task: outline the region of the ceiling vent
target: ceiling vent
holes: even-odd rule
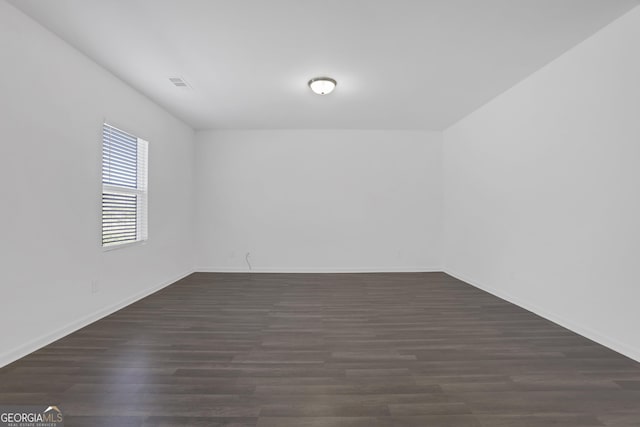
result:
[[[190,88],[191,86],[183,79],[179,77],[170,77],[169,79],[176,87],[183,88]]]

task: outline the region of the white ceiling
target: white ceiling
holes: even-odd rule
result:
[[[444,129],[637,5],[637,0],[254,0],[12,0],[13,4],[81,51],[196,129],[215,128],[333,128]],[[324,97],[313,94],[306,85],[310,78],[325,74],[339,81],[335,93]],[[167,78],[182,76],[193,89],[177,89]]]

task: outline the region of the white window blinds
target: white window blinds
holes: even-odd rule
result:
[[[105,123],[103,127],[102,186],[102,245],[106,247],[147,240],[147,168],[148,142]]]

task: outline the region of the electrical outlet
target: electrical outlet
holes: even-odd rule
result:
[[[94,294],[100,292],[100,286],[98,281],[96,280],[92,280],[91,283],[91,293]]]

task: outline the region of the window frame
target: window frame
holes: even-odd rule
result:
[[[146,244],[149,238],[148,231],[148,201],[149,197],[148,176],[148,148],[149,144],[147,140],[141,138],[134,134],[114,125],[109,121],[105,120],[102,124],[100,135],[100,154],[101,175],[100,220],[100,235],[99,240],[100,246],[103,251],[108,251]],[[137,142],[136,165],[136,188],[103,183],[104,153],[105,142],[104,133],[107,127],[113,128],[130,136],[136,138]],[[136,240],[128,240],[120,242],[108,243],[104,244],[104,231],[103,227],[104,215],[103,197],[105,193],[110,194],[132,196],[136,196]]]

